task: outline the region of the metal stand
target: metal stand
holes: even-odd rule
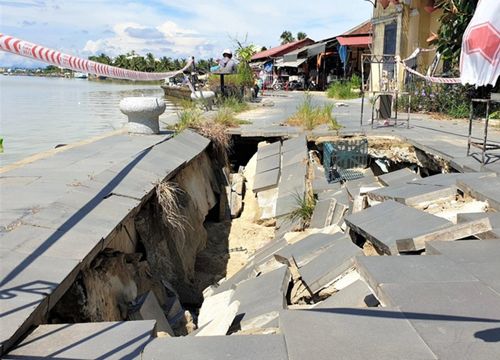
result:
[[[481,164],[484,165],[487,151],[494,150],[500,150],[500,145],[495,143],[488,142],[488,134],[489,118],[490,104],[495,103],[500,103],[500,100],[488,99],[471,99],[470,111],[468,133],[467,156],[471,156],[472,155],[470,151],[471,146],[481,149]],[[474,141],[472,138],[472,125],[474,118],[474,103],[486,103],[486,113],[483,133],[483,137],[482,141]]]
[[[407,114],[406,119],[401,121],[406,122],[406,128],[410,127],[411,94],[407,92],[401,92],[398,87],[399,62],[396,59],[395,55],[386,55],[362,54],[361,61],[362,81],[361,96],[362,94],[361,105],[361,109],[360,126],[363,127],[363,122],[366,93],[373,95],[373,99],[371,113],[371,127],[374,128],[375,120],[379,120],[375,116],[376,104],[382,95],[391,95],[394,99],[394,116],[383,120],[394,120],[394,127],[398,126],[398,101],[400,95],[408,95]],[[370,70],[368,78],[365,80],[365,65],[369,66]],[[376,69],[379,76],[375,79],[373,74]]]
[[[393,125],[383,125],[386,126],[391,126],[398,127],[398,103],[399,95],[408,95],[407,112],[406,120],[402,120],[402,123],[406,121],[406,128],[409,129],[410,127],[410,113],[411,97],[410,93],[405,92],[401,93],[395,91],[393,92],[373,92],[374,95],[371,116],[371,128],[374,129],[375,121],[384,120],[390,121],[391,120],[395,121]],[[377,101],[382,95],[389,95],[394,96],[394,117],[387,118],[381,119],[375,116],[375,105]]]

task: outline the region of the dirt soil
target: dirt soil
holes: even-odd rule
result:
[[[246,265],[250,256],[258,249],[274,238],[274,226],[265,226],[268,225],[274,225],[273,223],[265,224],[257,224],[255,219],[258,218],[259,210],[257,200],[252,191],[247,189],[244,199],[244,207],[242,215],[238,218],[233,220],[229,236],[229,247],[230,251],[227,266],[227,277],[231,276]]]

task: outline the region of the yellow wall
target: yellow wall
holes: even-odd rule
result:
[[[428,48],[431,46],[427,43],[427,39],[432,33],[437,33],[439,28],[439,19],[442,13],[442,10],[437,10],[430,14],[424,10],[425,0],[413,0],[409,1],[401,1],[404,3],[399,5],[390,4],[385,10],[379,5],[374,9],[372,22],[374,22],[373,29],[373,38],[372,53],[378,55],[383,54],[384,42],[384,33],[385,25],[392,22],[397,22],[397,34],[396,54],[402,58],[406,58],[417,48]],[[435,52],[429,52],[419,55],[417,64],[420,72],[425,73],[434,57]],[[376,83],[379,82],[380,71],[374,65],[372,67],[374,83],[373,90],[378,91]],[[400,84],[402,84],[403,76],[403,72],[400,68],[398,79]]]

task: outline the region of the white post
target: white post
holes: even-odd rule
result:
[[[129,133],[144,134],[159,134],[159,116],[165,111],[166,105],[162,99],[153,97],[126,97],[119,104],[121,112],[128,116],[128,121],[127,128]]]

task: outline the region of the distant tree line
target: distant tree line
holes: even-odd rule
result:
[[[151,53],[147,53],[146,56],[142,56],[133,51],[126,54],[122,54],[112,58],[102,53],[99,55],[87,57],[89,60],[125,69],[146,72],[165,72],[178,70],[185,66],[187,61],[185,58],[178,59],[174,59],[165,56],[158,59]],[[208,59],[198,59],[196,64],[198,69],[208,72],[211,66],[215,65],[216,63],[213,58]]]

